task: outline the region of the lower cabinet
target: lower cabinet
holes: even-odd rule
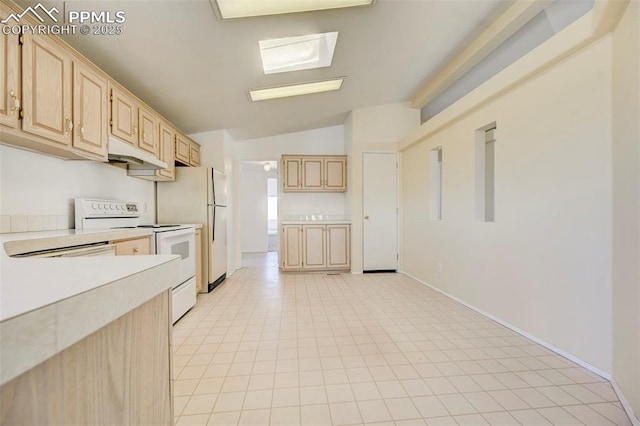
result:
[[[282,229],[283,234],[281,255],[282,261],[283,271],[294,270],[302,271],[307,270],[315,271],[324,270],[338,270],[350,268],[350,225],[341,224],[331,225],[315,225],[284,225]]]
[[[170,289],[150,300],[0,387],[0,423],[4,425],[133,425],[174,425],[171,374],[172,351],[171,340]]]
[[[116,251],[116,255],[147,255],[151,254],[150,237],[144,237],[135,239],[116,241],[112,241],[108,242],[115,245]]]

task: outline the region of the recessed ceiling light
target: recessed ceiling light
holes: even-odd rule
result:
[[[331,91],[339,90],[344,82],[345,77],[335,78],[335,79],[313,82],[276,87],[250,90],[249,94],[251,101],[258,101],[272,99],[295,96]]]
[[[266,0],[215,0],[222,19],[228,19],[257,16],[281,14],[322,10],[349,7],[372,5],[375,0],[274,0],[270,1]]]
[[[338,35],[338,32],[325,33],[266,40],[259,41],[260,51],[264,73],[269,74],[317,68],[327,67],[331,65]]]

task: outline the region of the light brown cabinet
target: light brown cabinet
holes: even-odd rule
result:
[[[190,155],[189,157],[190,161],[190,165],[196,167],[200,166],[200,146],[196,143],[192,141],[191,140],[190,149]]]
[[[19,40],[17,35],[0,33],[0,124],[13,128],[19,128],[20,124],[19,119],[21,100],[20,69],[20,57]],[[3,3],[0,3],[0,20],[4,20],[10,12]]]
[[[26,30],[22,36],[0,33],[0,126],[3,136],[0,142],[63,158],[84,159],[107,161],[108,137],[113,136],[153,155],[169,164],[169,168],[156,172],[142,173],[138,177],[154,180],[173,180],[175,160],[191,166],[200,166],[200,146],[182,134],[180,144],[175,140],[175,129],[166,122],[165,127],[161,127],[162,117],[113,80],[58,37],[53,35],[36,35]],[[23,8],[12,2],[0,2],[0,20],[4,20],[12,13],[22,14]],[[32,14],[25,14],[21,19],[26,24],[38,25],[37,21]]]
[[[108,131],[108,101],[107,97],[108,91],[108,85],[106,79],[81,62],[75,61],[73,65],[74,82],[73,99],[73,118],[75,123],[72,143],[73,147],[96,155],[105,159],[107,155]]]
[[[122,89],[112,86],[111,91],[111,112],[110,131],[112,135],[123,141],[128,143],[153,155],[159,158],[159,119],[154,112],[140,103],[131,95]]]
[[[138,142],[138,147],[158,157],[158,149],[159,145],[158,140],[158,118],[151,110],[143,106],[139,106],[138,111],[139,126],[140,132]]]
[[[175,160],[183,164],[188,165],[190,158],[190,141],[184,136],[180,134],[176,134],[175,155]]]
[[[30,32],[26,32],[23,37],[22,55],[23,115],[22,129],[26,132],[39,136],[63,146],[70,147],[72,143],[73,129],[72,104],[72,57],[65,49],[47,36],[34,36]]]
[[[150,237],[144,237],[135,239],[116,241],[111,241],[108,243],[114,244],[116,249],[116,255],[147,255],[151,254]]]
[[[111,110],[110,133],[121,140],[135,146],[138,146],[138,105],[134,98],[130,96],[125,92],[112,86],[111,91]]]
[[[108,111],[106,78],[98,72],[75,57],[53,38],[25,33],[23,37],[22,56],[22,131],[37,137],[28,147],[36,147],[40,144],[45,147],[57,147],[55,154],[72,157],[76,154],[81,157],[105,161],[107,157],[107,123]],[[19,100],[13,100],[13,108],[20,104]]]
[[[174,151],[176,136],[175,130],[166,122],[160,120],[159,129],[159,159],[168,164],[169,168],[156,171],[156,176],[167,179],[161,179],[171,181],[175,180],[175,155]]]
[[[171,340],[172,330],[170,305],[171,289],[155,297],[0,387],[0,400],[2,424],[13,425],[43,425],[48,424],[71,425],[107,424],[120,425],[139,425],[143,424],[172,425],[174,421],[172,406],[171,361],[172,355]]]
[[[200,154],[200,145],[181,133],[177,133],[176,137],[175,152],[175,161],[180,164],[187,166],[199,167],[201,165]]]
[[[350,224],[333,224],[327,225],[312,224],[308,225],[283,225],[282,264],[283,271],[296,270],[342,270],[350,268]]]
[[[302,238],[302,225],[285,225],[283,228],[283,234],[281,256],[283,260],[283,270],[302,269],[303,265],[302,258],[302,249],[303,245]]]
[[[283,188],[284,192],[346,192],[346,181],[347,156],[307,156],[285,155],[282,162],[284,171]]]

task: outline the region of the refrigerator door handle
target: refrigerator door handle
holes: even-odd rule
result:
[[[209,171],[210,171],[211,187],[211,194],[212,204],[215,205],[216,203],[216,196],[215,181],[214,177],[215,173],[213,168],[210,168]]]
[[[211,226],[211,228],[212,244],[215,240],[215,233],[216,211],[216,207],[214,206],[212,206],[212,212],[213,216]]]

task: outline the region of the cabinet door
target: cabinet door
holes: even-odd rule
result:
[[[19,128],[19,112],[21,95],[20,88],[19,59],[20,60],[18,35],[6,35],[0,32],[0,124],[15,128]],[[11,11],[6,10],[4,5],[0,3],[0,19],[4,20]]]
[[[301,185],[301,158],[283,158],[284,176],[284,190],[293,190],[300,189]]]
[[[190,165],[196,167],[200,166],[200,145],[197,144],[193,142],[190,143],[189,157],[189,161]]]
[[[80,62],[74,62],[73,118],[75,123],[73,141],[73,147],[96,155],[106,160],[107,155],[108,103],[107,99],[108,93],[107,80]]]
[[[326,190],[337,191],[346,191],[346,158],[342,157],[327,157],[324,161],[324,171],[325,179],[324,186]]]
[[[159,159],[170,166],[166,169],[162,169],[157,172],[159,176],[165,177],[169,180],[175,180],[174,148],[175,142],[175,130],[166,123],[161,121],[159,125],[159,138],[160,142]]]
[[[111,134],[128,143],[137,146],[138,142],[138,106],[135,100],[125,93],[116,88],[112,88],[111,93]]]
[[[321,269],[326,268],[326,242],[325,238],[326,226],[322,225],[305,225],[303,228],[303,269]]]
[[[322,190],[324,186],[323,181],[324,181],[323,170],[323,158],[302,158],[302,190]]]
[[[190,143],[188,139],[178,133],[176,136],[175,156],[175,160],[176,160],[187,165],[189,164],[190,156]]]
[[[71,146],[73,125],[72,118],[72,60],[70,55],[59,45],[47,37],[31,35],[30,31],[24,34],[22,73],[23,91],[23,130],[30,133],[41,136],[59,144],[67,146]]]
[[[302,269],[302,225],[285,225],[283,228],[283,237],[282,241],[283,249],[283,270],[296,269]]]
[[[143,107],[139,107],[139,127],[140,131],[138,143],[138,147],[156,156],[157,158],[159,149],[157,124],[158,126],[158,119],[151,111]]]
[[[329,269],[334,268],[350,268],[350,225],[327,225],[327,266]]]

